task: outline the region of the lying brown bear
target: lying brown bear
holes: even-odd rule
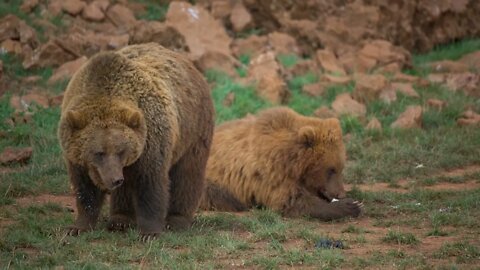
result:
[[[345,198],[345,192],[342,181],[342,172],[345,163],[346,155],[339,121],[333,118],[324,120],[300,115],[290,109],[281,107],[262,111],[257,117],[251,116],[246,118],[225,123],[215,130],[210,156],[207,165],[207,188],[200,207],[206,210],[237,211],[256,206],[264,206],[279,212],[288,217],[309,216],[323,220],[331,220],[350,216],[357,217],[361,211],[362,204],[349,198]],[[331,202],[333,198],[339,201]]]

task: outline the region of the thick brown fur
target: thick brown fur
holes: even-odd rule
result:
[[[122,229],[126,227],[136,225],[143,236],[148,237],[154,236],[168,226],[175,230],[189,227],[198,206],[204,184],[204,174],[214,128],[214,111],[209,88],[203,77],[186,58],[158,45],[151,43],[126,47],[116,52],[101,53],[93,57],[74,75],[65,92],[58,132],[70,179],[76,195],[78,214],[70,235],[94,228],[106,193],[111,193],[110,229]]]
[[[346,156],[340,124],[337,119],[321,119],[299,115],[291,109],[280,107],[265,110],[257,116],[228,122],[216,128],[207,167],[207,187],[214,185],[217,192],[205,192],[200,208],[210,210],[234,211],[256,206],[263,206],[279,212],[288,217],[309,216],[323,220],[330,220],[350,216],[357,217],[361,211],[361,204],[345,197],[345,192],[342,180],[342,171],[344,167]],[[337,202],[329,202],[334,198],[341,199]]]

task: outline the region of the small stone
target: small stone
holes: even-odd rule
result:
[[[427,105],[434,108],[438,110],[442,110],[443,108],[447,106],[447,102],[442,100],[436,99],[428,99],[427,101]]]
[[[323,95],[326,91],[325,83],[319,82],[316,83],[303,85],[302,92],[308,95],[313,97],[317,97]]]
[[[19,148],[7,147],[6,147],[0,155],[0,164],[5,165],[5,164],[16,163],[26,163],[31,158],[33,151],[32,147]]]
[[[395,122],[391,124],[391,128],[401,128],[405,129],[414,128],[421,128],[422,126],[422,115],[423,111],[421,106],[409,106],[398,118]]]
[[[366,127],[367,130],[381,130],[382,128],[382,126],[380,122],[376,117],[372,117],[372,118],[368,123]]]

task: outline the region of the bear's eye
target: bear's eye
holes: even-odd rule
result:
[[[123,157],[125,154],[126,150],[120,150],[122,151],[118,152],[118,156],[121,157]]]
[[[327,177],[330,178],[334,176],[337,172],[335,168],[329,168],[327,171]]]

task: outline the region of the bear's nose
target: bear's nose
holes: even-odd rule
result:
[[[113,186],[116,187],[117,187],[123,184],[124,180],[123,178],[119,179],[118,179],[113,182]]]

